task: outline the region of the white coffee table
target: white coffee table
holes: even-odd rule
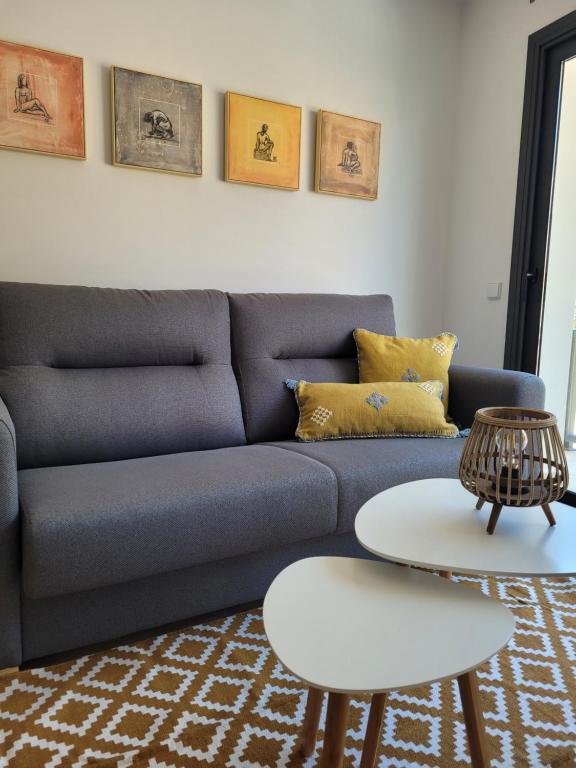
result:
[[[489,509],[478,511],[475,505],[477,500],[455,479],[427,479],[403,484],[379,493],[363,505],[356,518],[355,529],[358,540],[365,549],[388,560],[437,570],[445,574],[455,571],[459,573],[538,577],[576,574],[576,509],[557,502],[551,505],[557,525],[550,527],[540,508],[503,508],[496,533],[489,535],[486,531]]]
[[[515,620],[511,612],[498,602],[469,587],[451,582],[427,573],[380,562],[349,558],[321,557],[302,560],[288,567],[275,578],[265,598],[263,612],[266,633],[276,655],[291,672],[310,686],[301,747],[304,755],[311,756],[315,745],[324,691],[329,697],[324,744],[319,765],[323,768],[339,768],[342,763],[350,695],[371,692],[373,696],[363,753],[361,768],[373,768],[379,744],[386,692],[425,684],[452,677],[458,678],[473,764],[477,768],[488,766],[481,713],[478,708],[478,684],[473,670],[501,649],[513,634]]]

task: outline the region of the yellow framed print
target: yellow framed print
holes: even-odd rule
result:
[[[198,84],[112,66],[111,71],[113,165],[196,176],[202,176],[202,86]]]
[[[79,57],[0,40],[0,147],[77,159],[86,159],[85,138],[83,60]]]
[[[301,108],[296,106],[230,92],[226,94],[225,181],[273,187],[281,189],[298,190],[300,175]]]
[[[320,110],[317,116],[317,129],[315,191],[325,193],[355,197],[371,200],[377,199],[378,189],[381,124],[376,122]]]

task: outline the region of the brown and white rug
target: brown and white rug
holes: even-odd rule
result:
[[[294,752],[307,694],[303,686],[278,663],[266,641],[260,611],[253,611],[78,659],[56,666],[33,670],[0,680],[0,768],[192,768],[197,765],[230,768],[278,768],[315,765],[319,754],[304,762]],[[517,630],[508,648],[480,670],[481,692],[495,768],[576,767],[576,579],[493,579],[460,578],[502,600],[517,616]],[[457,691],[452,681],[389,696],[379,768],[458,768],[469,765],[466,738]],[[353,702],[345,766],[358,766],[369,707],[368,698]]]

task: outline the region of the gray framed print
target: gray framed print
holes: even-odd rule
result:
[[[113,66],[111,71],[113,150],[113,165],[197,176],[202,176],[202,88],[200,84],[130,70]]]

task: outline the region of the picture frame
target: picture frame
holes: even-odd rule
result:
[[[301,107],[228,91],[225,95],[225,181],[296,191],[300,188],[301,123]]]
[[[81,57],[28,45],[0,40],[0,148],[82,160],[86,159],[85,118],[83,60]]]
[[[112,159],[113,165],[182,175],[202,177],[203,173],[203,90],[201,84],[124,68],[112,65],[111,70]]]
[[[378,196],[381,127],[380,123],[324,110],[318,110],[317,117],[315,192],[372,200],[376,200]]]

